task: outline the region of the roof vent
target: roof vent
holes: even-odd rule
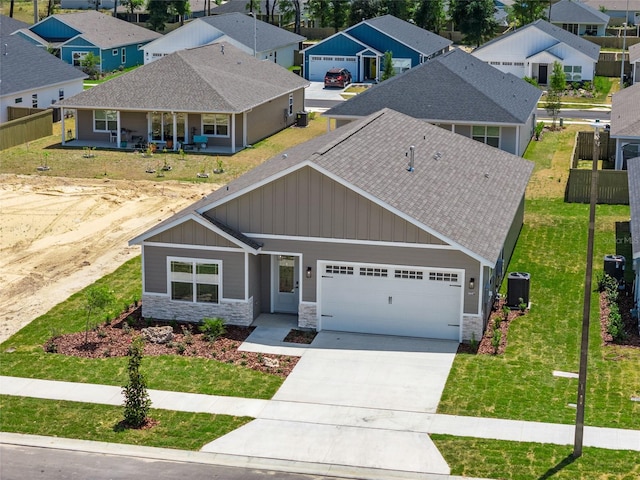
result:
[[[224,54],[224,44],[221,44],[221,54],[225,55]]]
[[[4,46],[4,50],[3,55],[8,55],[8,44],[5,43]]]
[[[442,156],[442,153],[438,151],[439,152],[436,152],[433,156],[434,159],[436,160],[440,160]]]
[[[410,172],[414,172],[414,152],[415,148],[412,144],[409,148],[410,151],[409,154],[410,159],[408,165],[407,171]]]

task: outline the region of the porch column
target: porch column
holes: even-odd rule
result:
[[[243,133],[243,147],[247,147],[247,118],[248,112],[246,111],[244,112],[243,113],[242,123]]]
[[[186,113],[184,115],[184,142],[182,143],[190,143],[189,130],[189,125],[188,121],[189,115],[190,114]]]
[[[151,112],[147,112],[147,143],[151,143],[152,139],[152,134],[151,136],[152,128],[152,114]]]
[[[116,111],[117,115],[117,138],[116,142],[117,142],[116,148],[119,148],[121,144],[121,124],[120,111],[118,110]]]
[[[236,115],[234,112],[231,117],[231,152],[232,154],[236,152],[235,128],[235,126]]]
[[[64,146],[66,143],[66,139],[65,120],[65,115],[64,108],[60,108],[61,116],[61,129],[62,139],[61,144]]]
[[[170,112],[172,113],[173,123],[173,130],[172,134],[173,140],[172,150],[175,151],[177,150],[177,116],[175,112]]]
[[[331,119],[329,118],[327,118],[327,133],[331,131]]]

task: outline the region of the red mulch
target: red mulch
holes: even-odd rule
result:
[[[621,342],[614,342],[612,337],[607,330],[609,312],[610,312],[609,304],[606,297],[606,292],[601,292],[599,297],[600,309],[600,325],[601,337],[604,345],[611,346],[615,345],[633,348],[640,348],[640,336],[638,332],[638,320],[631,317],[631,309],[634,308],[632,295],[623,293],[618,297],[618,307],[623,319],[627,338]]]
[[[505,321],[503,310],[506,302],[506,298],[501,298],[494,306],[485,332],[482,338],[478,343],[475,350],[473,345],[469,344],[459,344],[458,353],[475,354],[489,355],[504,354],[507,344],[507,335],[510,324],[518,318],[525,315],[526,311],[524,313],[517,308],[512,308]],[[497,353],[492,344],[493,331],[497,320],[500,320],[500,324],[501,338]]]
[[[207,341],[195,325],[172,322],[155,321],[148,323],[141,315],[141,307],[133,307],[108,324],[104,323],[89,331],[85,343],[85,332],[61,335],[49,339],[44,346],[45,351],[72,356],[89,358],[121,357],[127,355],[129,346],[134,337],[140,335],[140,330],[146,327],[172,325],[174,337],[171,342],[164,344],[145,343],[144,356],[177,355],[214,359],[221,362],[242,366],[263,372],[285,377],[292,371],[299,359],[298,357],[237,351],[239,347],[255,328],[227,325],[226,333],[212,342]]]

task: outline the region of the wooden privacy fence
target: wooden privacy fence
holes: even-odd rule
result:
[[[593,151],[594,131],[580,131],[577,135],[572,161],[572,168],[576,168],[579,160],[593,160]],[[604,129],[600,133],[599,160],[612,160],[615,156],[616,144],[615,140],[610,139],[609,131]]]
[[[4,123],[0,125],[0,150],[2,150],[31,141],[47,136],[52,135],[53,131],[52,127],[53,125],[52,111],[48,109],[47,110]]]
[[[598,185],[597,204],[629,204],[629,195],[627,171],[605,170],[600,170],[598,173]],[[565,201],[571,203],[590,203],[591,179],[592,171],[585,169],[577,169],[570,169],[565,195]]]

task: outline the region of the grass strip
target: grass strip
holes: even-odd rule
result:
[[[432,439],[451,468],[451,474],[468,477],[491,478],[510,480],[542,480],[552,478],[556,480],[592,480],[596,479],[619,480],[634,480],[640,477],[640,465],[637,451],[618,451],[585,447],[582,456],[574,460],[572,456],[572,446],[517,442],[436,435],[430,435]]]
[[[119,426],[123,418],[123,408],[115,406],[8,396],[0,395],[1,431],[9,432],[115,443],[198,451],[206,444],[236,429],[252,420],[250,417],[242,417],[151,409],[149,417],[158,422],[153,428],[143,429],[124,429]]]

